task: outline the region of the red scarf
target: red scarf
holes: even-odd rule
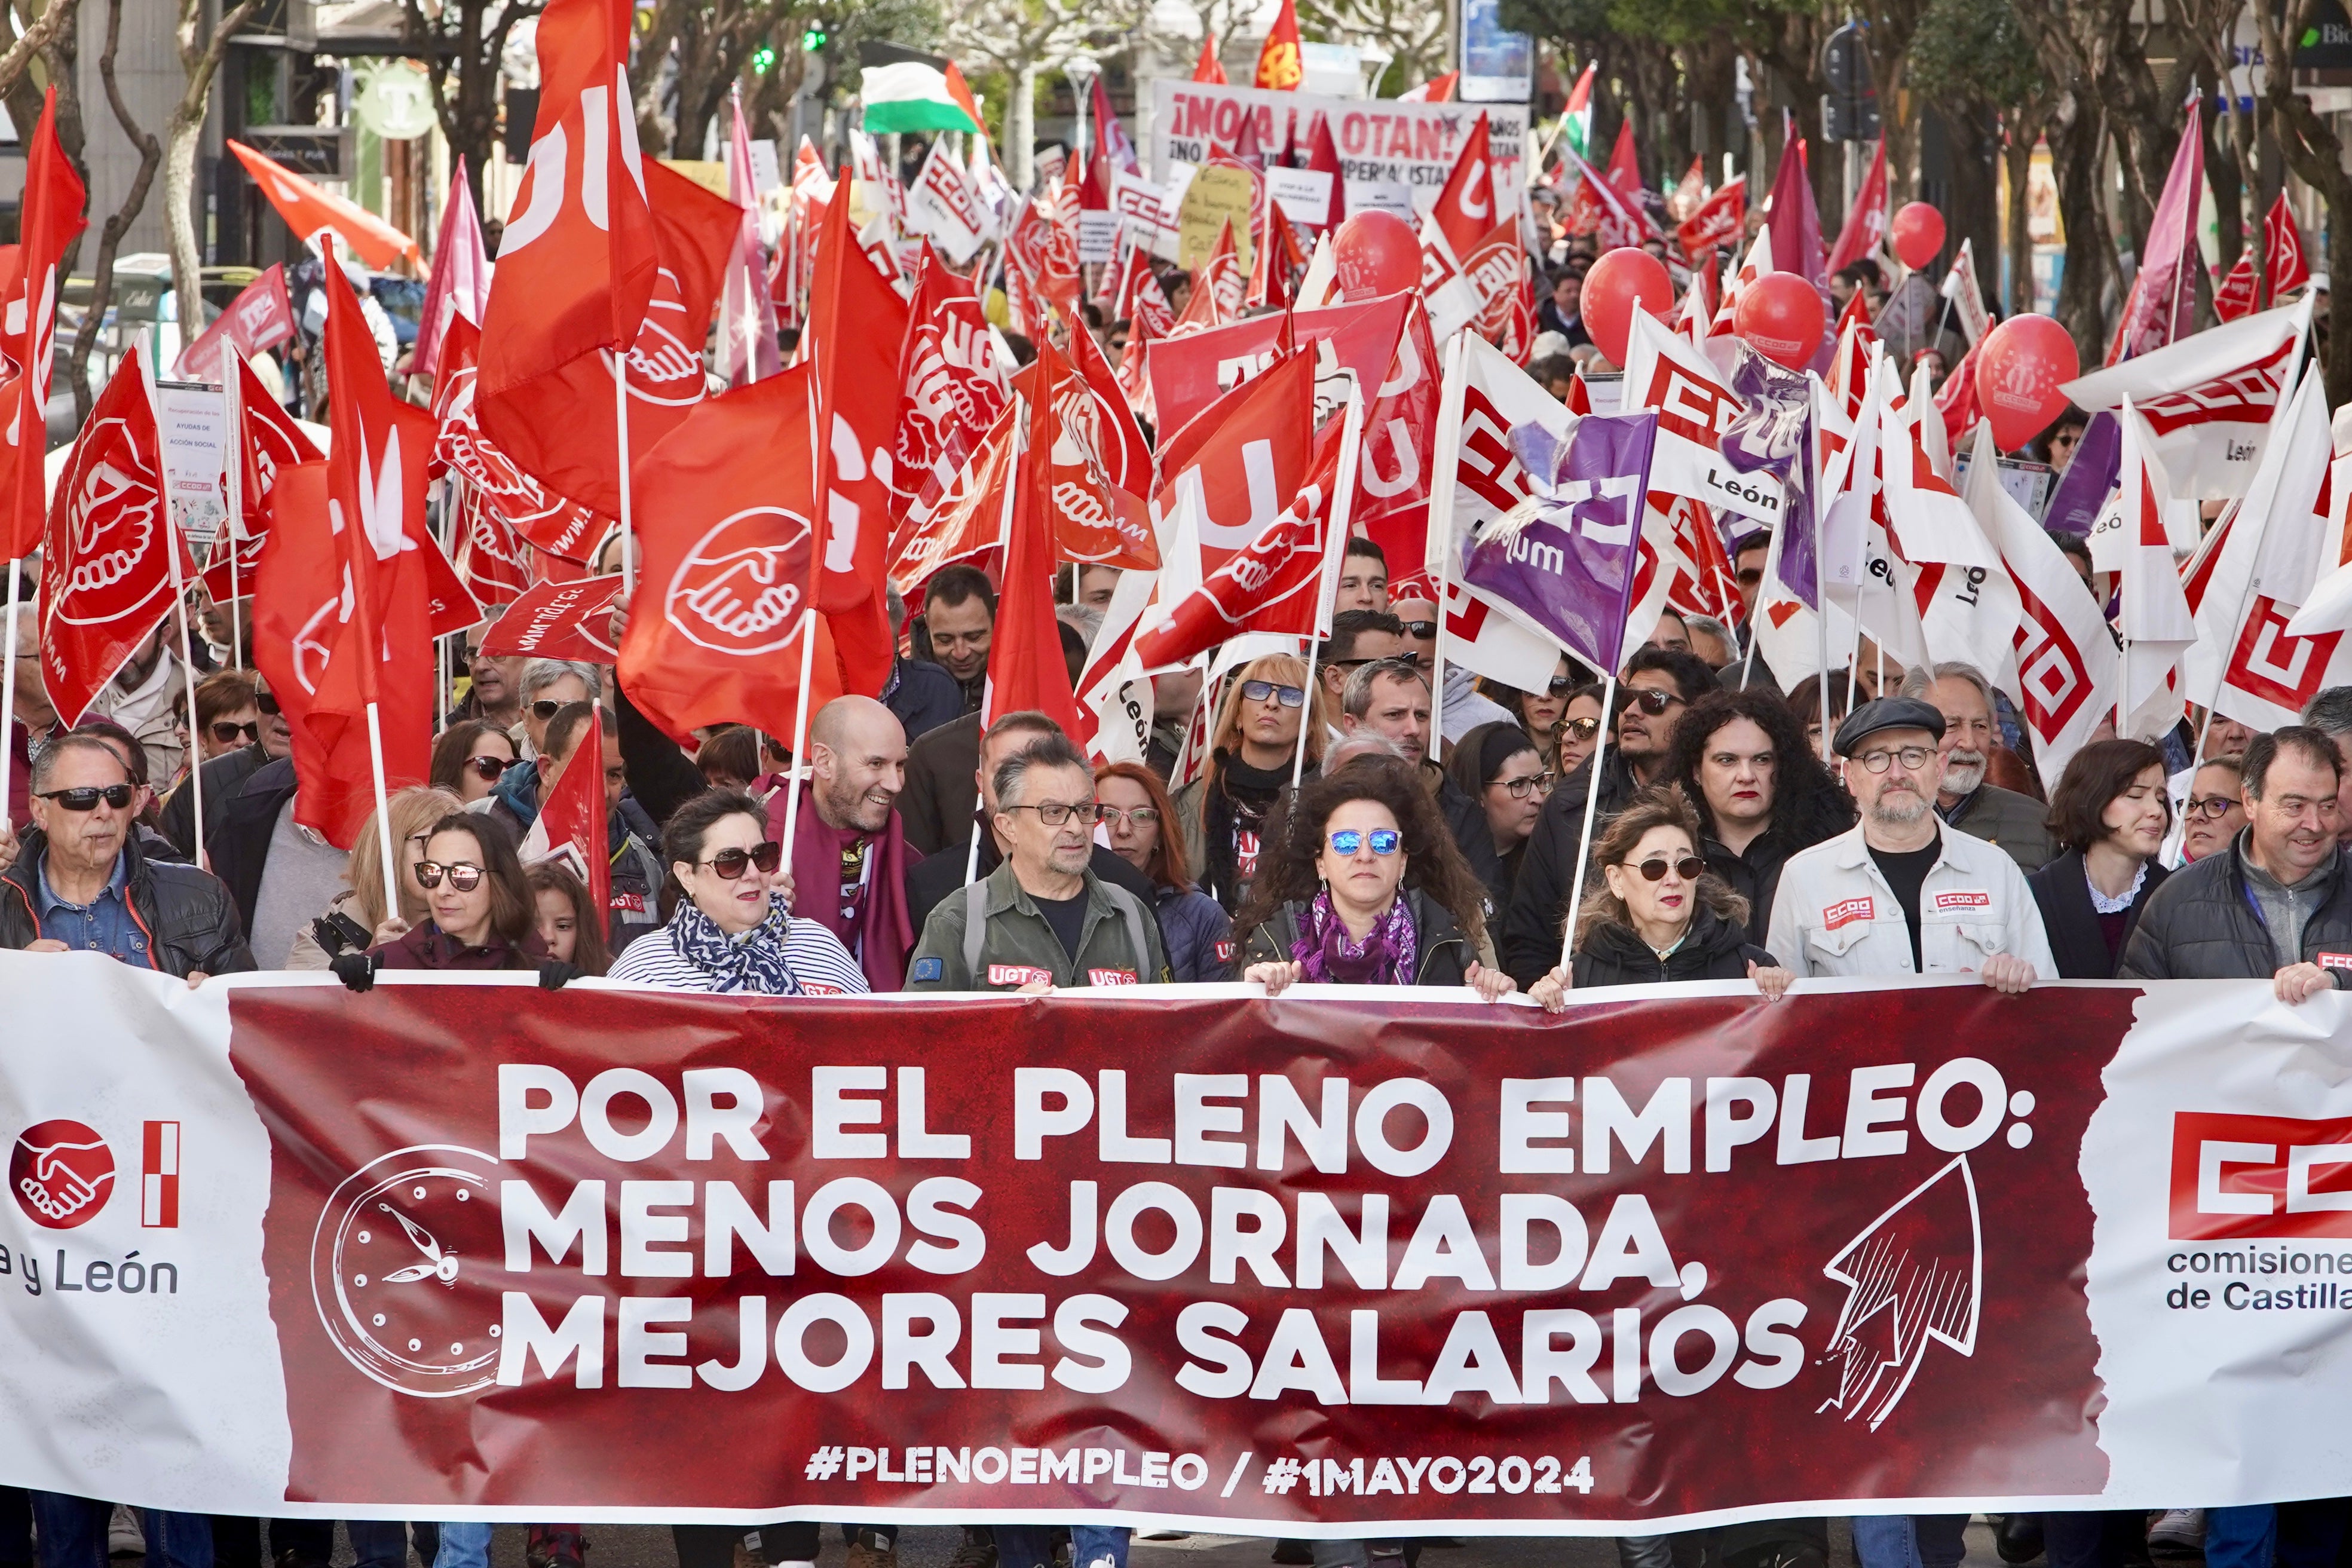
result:
[[[873,835],[825,826],[804,786],[787,862],[794,881],[794,913],[827,927],[858,960],[872,991],[895,992],[903,988],[907,963],[915,940],[903,879],[908,860],[900,819],[894,810],[885,829]],[[845,919],[838,896],[843,852],[860,839],[866,841],[867,859],[864,895],[856,920]],[[766,797],[769,833],[781,841],[788,797],[782,774],[772,774],[753,784],[754,790],[773,789]]]

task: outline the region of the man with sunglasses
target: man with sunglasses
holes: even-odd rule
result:
[[[1509,909],[1502,921],[1499,953],[1505,967],[1525,987],[1531,987],[1559,962],[1563,917],[1570,901],[1588,793],[1598,789],[1593,832],[1596,843],[1609,823],[1642,787],[1662,782],[1668,767],[1673,727],[1691,702],[1717,687],[1713,670],[1688,651],[1643,647],[1629,657],[1618,687],[1613,744],[1605,743],[1558,782],[1525,852]]]
[[[1861,814],[1857,826],[1790,857],[1780,872],[1765,946],[1801,975],[1895,975],[1972,973],[1995,990],[2015,994],[2058,974],[2039,910],[2022,873],[2006,851],[1943,823],[1934,809],[1943,765],[1944,715],[1918,698],[1894,697],[1866,702],[1840,725],[1832,741]]]
[[[528,742],[525,763],[545,750],[546,727],[556,712],[568,704],[598,700],[602,698],[603,675],[596,667],[577,661],[552,659],[532,659],[525,667],[520,679],[522,719]],[[524,775],[529,772],[519,763],[508,771],[510,777]]]
[[[142,852],[131,834],[142,791],[116,750],[96,735],[68,734],[47,744],[34,760],[30,782],[33,825],[22,837],[15,861],[0,878],[0,949],[33,952],[99,952],[124,963],[185,978],[194,985],[210,974],[255,969],[229,893],[217,878],[194,867],[154,861]]]
[[[1060,987],[1127,985],[1166,981],[1169,964],[1150,903],[1094,874],[1094,832],[1100,813],[1087,758],[1057,731],[1034,740],[998,764],[991,783],[996,804],[993,826],[1007,846],[1004,862],[990,877],[940,902],[927,919],[910,966],[908,989],[914,991],[985,990],[1040,994]]]
[[[206,842],[224,819],[229,805],[266,763],[292,756],[291,727],[264,677],[255,671],[243,673],[249,677],[257,727],[246,742],[201,764],[205,820],[202,831]],[[166,800],[157,819],[157,828],[185,858],[194,859],[198,831],[194,817],[194,791],[184,784]]]

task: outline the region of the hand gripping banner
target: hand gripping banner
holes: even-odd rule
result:
[[[17,1039],[75,1043],[0,1061],[10,1201],[0,1204],[0,1481],[166,1508],[322,1518],[1109,1520],[1314,1538],[1451,1531],[1612,1534],[1798,1514],[2256,1502],[2335,1490],[2352,1297],[2352,1092],[2336,1069],[2352,1016],[2332,993],[2290,1011],[2251,984],[2049,986],[2010,999],[1972,984],[1803,985],[1780,1005],[1724,986],[1605,992],[1558,1016],[1433,992],[1300,989],[1272,1004],[1217,986],[1055,996],[787,1002],[655,994],[581,982],[558,994],[387,974],[371,994],[276,975],[189,990],[91,957],[0,954]]]

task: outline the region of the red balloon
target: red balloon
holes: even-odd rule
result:
[[[1583,279],[1580,308],[1582,321],[1596,347],[1612,365],[1622,367],[1626,360],[1632,312],[1637,307],[1664,321],[1677,302],[1674,286],[1664,263],[1639,247],[1621,247],[1600,256]]]
[[[1893,248],[1904,266],[1916,272],[1930,266],[1941,251],[1947,236],[1944,217],[1934,206],[1923,202],[1913,202],[1903,206],[1894,215],[1890,227]]]
[[[1418,239],[1412,228],[1394,213],[1371,208],[1351,215],[1332,234],[1332,252],[1342,299],[1359,300],[1413,289],[1421,280],[1422,262]]]
[[[2003,451],[2017,451],[2047,428],[2070,404],[2060,384],[2074,378],[2080,370],[2076,345],[2069,331],[2046,315],[2026,314],[2007,319],[1993,328],[1977,351],[1975,372],[1976,398],[1990,418],[1996,445]]]
[[[1776,271],[1759,278],[1742,292],[1735,310],[1734,331],[1763,355],[1790,369],[1802,369],[1812,362],[1821,346],[1826,320],[1825,309],[1819,291],[1800,274]]]

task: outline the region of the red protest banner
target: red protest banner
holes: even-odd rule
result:
[[[608,637],[611,605],[624,585],[620,574],[608,576],[536,584],[512,601],[501,617],[483,633],[482,650],[487,656],[541,658],[613,664],[619,652]]]
[[[1179,1515],[1286,1535],[1507,1526],[1576,1533],[1714,1510],[1847,1511],[1833,1500],[2094,1496],[2111,1483],[2095,1412],[2123,1391],[2100,1378],[2091,1205],[2077,1162],[2137,1000],[2131,989],[1906,987],[1761,1004],[1750,994],[1587,1003],[1560,1016],[1396,994],[1247,1003],[1214,993],[770,1004],[572,987],[558,994],[383,984],[361,1004],[334,988],[240,989],[229,1004],[229,1058],[269,1141],[266,1213],[256,1215],[283,1385],[269,1400],[291,1425],[288,1497],[350,1507],[793,1510],[938,1510],[956,1519]],[[2160,1219],[2171,1199],[2157,1135],[2145,1205]]]

